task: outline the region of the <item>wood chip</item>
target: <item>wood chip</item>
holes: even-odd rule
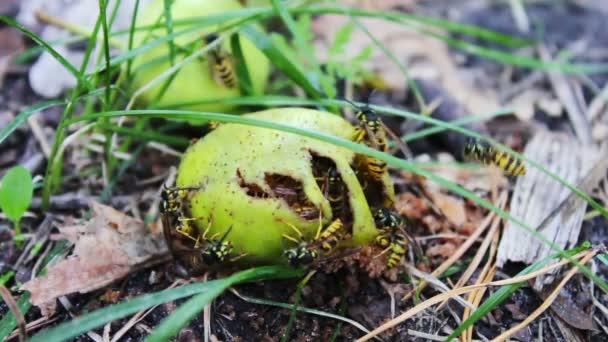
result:
[[[567,188],[538,169],[528,166],[528,173],[524,176],[518,178],[510,205],[511,209],[511,214],[531,227],[544,226],[540,233],[547,239],[561,248],[570,248],[577,242],[586,206],[583,200],[577,197],[570,197],[571,191]],[[546,132],[540,132],[532,140],[525,149],[525,155],[546,168],[571,184],[577,184],[588,175],[590,170],[595,168],[599,155],[598,149],[592,146],[578,144],[566,135]],[[532,263],[554,253],[550,247],[527,232],[513,222],[508,222],[498,250],[497,265],[502,266],[506,261]],[[542,285],[537,282],[539,290]]]

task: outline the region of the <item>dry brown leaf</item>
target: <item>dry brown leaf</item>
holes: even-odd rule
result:
[[[457,247],[454,243],[450,242],[446,242],[444,243],[428,247],[426,250],[426,255],[429,257],[436,257],[438,256],[443,258],[447,258],[454,254],[457,248]]]
[[[75,244],[72,254],[65,259],[49,267],[46,276],[36,278],[23,285],[23,289],[31,292],[31,301],[34,305],[41,306],[42,311],[52,309],[55,299],[61,296],[76,292],[85,293],[105,286],[127,275],[143,263],[155,258],[162,260],[161,256],[167,253],[167,248],[160,229],[153,231],[146,227],[142,221],[135,219],[107,206],[93,202],[91,206],[94,212],[93,218],[83,224],[59,228],[64,237]]]
[[[432,199],[436,206],[440,208],[443,213],[448,219],[450,223],[458,227],[463,225],[466,222],[467,218],[465,207],[465,203],[462,199],[452,196],[443,194],[438,192],[433,192],[435,193],[431,193]]]

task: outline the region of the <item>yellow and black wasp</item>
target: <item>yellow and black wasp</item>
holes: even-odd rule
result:
[[[374,219],[376,224],[380,231],[380,233],[376,238],[376,243],[381,247],[385,248],[385,252],[389,252],[386,264],[387,268],[392,268],[399,264],[406,253],[410,241],[415,246],[418,255],[420,248],[413,237],[407,232],[408,227],[410,223],[395,212],[385,208],[379,208],[374,213]]]
[[[200,189],[199,187],[166,187],[164,184],[161,193],[161,201],[159,205],[159,210],[163,227],[164,236],[168,240],[172,235],[171,229],[175,229],[179,233],[191,236],[195,229],[189,223],[190,219],[185,215],[184,204],[190,193]],[[171,241],[167,240],[167,242],[170,248],[173,247]]]
[[[526,169],[523,161],[507,153],[498,150],[488,143],[476,139],[472,137],[467,137],[464,148],[464,155],[465,159],[472,159],[480,162],[486,165],[493,165],[498,167],[503,170],[506,174],[513,176],[521,176],[526,174]]]
[[[344,236],[344,226],[342,221],[339,218],[335,220],[323,230],[319,229],[313,241],[307,242],[296,239],[287,235],[282,235],[287,239],[297,243],[296,247],[285,250],[283,254],[287,260],[289,265],[293,267],[298,267],[307,266],[314,262],[321,254],[328,254],[337,246],[339,242]],[[295,226],[288,224],[299,236],[301,240],[302,234]]]
[[[336,166],[332,164],[322,176],[317,178],[317,181],[325,197],[329,201],[332,211],[332,217],[339,217],[343,210],[344,206],[344,199],[345,187],[339,172]]]
[[[382,152],[389,152],[389,147],[387,137],[388,133],[399,147],[404,155],[407,156],[411,154],[409,150],[397,135],[384,124],[378,114],[367,104],[363,106],[359,106],[347,100],[356,108],[356,117],[358,124],[353,135],[352,140],[358,143],[363,143],[367,146]],[[381,159],[369,156],[365,156],[362,163],[369,176],[376,181],[380,181],[388,170],[387,163]]]
[[[237,79],[234,65],[233,56],[223,48],[221,44],[217,44],[219,45],[209,52],[210,58],[210,67],[215,78],[219,83],[229,88],[234,88],[237,84]],[[207,45],[212,43],[218,39],[218,34],[212,33],[205,36],[205,41]]]
[[[188,217],[187,213],[184,206],[187,199],[192,192],[201,189],[198,187],[169,187],[163,186],[161,193],[160,211],[163,228],[164,237],[171,252],[176,258],[188,260],[190,266],[194,268],[199,268],[204,265],[209,266],[223,262],[233,249],[230,241],[224,241],[231,229],[230,227],[221,239],[217,240],[206,237],[209,226],[203,235],[197,234],[197,227],[190,223],[198,219]],[[195,246],[191,246],[193,241]]]
[[[233,247],[231,242],[225,239],[232,229],[231,225],[226,231],[223,236],[219,239],[207,239],[206,236],[207,231],[203,234],[204,246],[201,251],[201,259],[205,265],[213,265],[221,263],[225,261],[227,257],[231,254]]]

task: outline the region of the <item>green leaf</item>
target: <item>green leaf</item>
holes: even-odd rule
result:
[[[235,59],[235,69],[238,82],[238,86],[242,95],[253,95],[253,87],[249,72],[247,67],[247,63],[242,62],[245,60],[242,50],[241,43],[241,37],[237,34],[233,34],[230,39],[231,49],[233,55]]]
[[[242,33],[262,51],[273,64],[295,83],[302,87],[307,94],[314,98],[318,98],[322,96],[319,91],[305,75],[299,67],[295,64],[280,50],[268,36],[252,26],[246,24],[241,30]]]
[[[29,206],[33,195],[33,185],[32,176],[28,169],[22,166],[15,166],[8,171],[4,176],[0,185],[0,207],[7,217],[14,222],[18,222]]]
[[[183,304],[177,309],[156,328],[146,340],[148,342],[159,342],[168,341],[171,337],[175,335],[186,325],[204,309],[205,305],[209,304],[214,298],[218,296],[227,288],[231,285],[229,278],[220,280],[221,282],[215,287],[206,292],[198,294]]]
[[[349,21],[336,32],[333,43],[329,50],[329,55],[335,55],[342,54],[346,45],[350,40],[354,29],[353,22]]]
[[[18,29],[28,37],[41,46],[50,54],[61,64],[83,85],[89,90],[93,90],[93,86],[91,84],[83,74],[79,71],[66,59],[45,41],[40,37],[33,32],[11,19],[5,16],[0,15],[0,20],[8,25],[12,26]]]
[[[0,131],[0,144],[15,130],[32,115],[47,108],[64,104],[65,102],[61,100],[54,100],[42,102],[27,108],[16,116],[9,124]]]
[[[29,342],[65,341],[108,323],[125,317],[153,306],[201,293],[220,293],[228,287],[239,283],[273,279],[286,279],[301,276],[302,272],[288,268],[276,266],[268,266],[245,270],[234,274],[227,278],[192,284],[144,295],[121,303],[108,306],[83,315],[38,333],[29,339]],[[202,305],[199,310],[203,309]]]
[[[16,326],[16,320],[13,314],[9,311],[2,319],[0,322],[0,341],[4,341],[7,336],[12,333]],[[22,313],[26,314],[31,305],[29,301],[30,297],[30,293],[26,292],[17,299],[17,305]]]

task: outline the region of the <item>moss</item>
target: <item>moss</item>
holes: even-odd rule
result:
[[[156,105],[167,105],[211,99],[231,98],[239,95],[238,87],[229,88],[217,83],[209,66],[209,57],[194,60],[182,66],[164,95]],[[171,67],[169,59],[169,45],[166,43],[139,54],[133,61],[133,69],[136,73],[133,82],[133,90],[138,89],[148,83]],[[171,8],[173,20],[207,16],[243,8],[236,0],[175,0]],[[254,93],[261,94],[265,88],[269,72],[269,62],[263,53],[255,47],[253,43],[240,35],[240,41],[253,85]],[[218,25],[212,25],[179,36],[174,39],[174,43],[183,51],[176,53],[176,63],[187,57],[184,49],[195,51],[203,47],[205,34],[214,32],[218,29]],[[164,7],[163,0],[154,0],[146,6],[137,21],[137,26],[152,25],[158,23],[158,18],[162,18],[164,14]],[[163,25],[159,30],[143,31],[135,36],[135,49],[156,37],[166,36],[166,29]],[[204,105],[192,105],[179,107],[185,109],[218,112],[230,112],[234,106],[229,104],[216,103]],[[147,104],[155,100],[166,81],[162,81],[140,95],[139,100]],[[231,52],[229,39],[225,39],[222,47]],[[185,26],[175,26],[174,31],[184,30]]]
[[[178,172],[177,187],[196,186],[202,187],[191,198],[190,217],[201,218],[195,222],[202,233],[211,221],[208,236],[220,236],[232,225],[232,229],[227,238],[234,244],[234,254],[247,253],[243,260],[249,263],[282,263],[281,254],[287,243],[282,234],[298,237],[288,223],[294,225],[301,231],[305,239],[312,239],[318,227],[318,215],[308,218],[298,215],[285,197],[278,196],[268,182],[272,176],[281,175],[293,182],[285,184],[302,184],[301,190],[308,201],[323,212],[323,220],[326,225],[332,217],[331,207],[318,185],[313,174],[313,158],[326,157],[335,163],[348,193],[349,204],[352,215],[352,237],[344,245],[362,245],[371,242],[377,233],[363,190],[351,166],[355,156],[354,152],[328,143],[294,134],[270,129],[234,124],[223,124],[190,147],[184,156]],[[324,112],[300,108],[281,108],[246,114],[250,117],[322,132],[345,138],[351,137],[354,128],[339,116]],[[392,185],[387,177],[387,185],[392,191]]]

